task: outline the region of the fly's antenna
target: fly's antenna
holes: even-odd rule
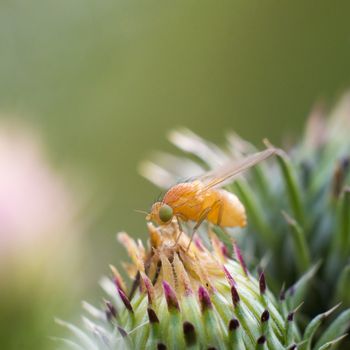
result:
[[[149,213],[147,211],[136,209],[134,209],[134,213],[135,212],[148,215]]]
[[[160,202],[163,196],[163,193],[165,192],[161,191],[158,195],[156,199],[157,202]]]

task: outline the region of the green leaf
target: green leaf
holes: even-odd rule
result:
[[[350,187],[344,188],[344,190],[340,198],[338,213],[339,221],[339,225],[336,236],[338,241],[340,250],[345,257],[350,249]]]
[[[320,347],[320,348],[317,349],[319,350],[326,350],[330,349],[334,347],[343,339],[348,335],[346,334],[345,334],[341,336],[336,339],[333,340],[328,342]]]
[[[296,339],[296,326],[295,317],[298,310],[302,307],[303,303],[301,303],[291,312],[288,315],[285,321],[285,344],[290,344],[294,343],[294,342],[299,339]]]
[[[325,320],[334,310],[338,308],[340,304],[338,304],[329,310],[319,315],[318,315],[314,318],[312,320],[308,325],[305,331],[303,338],[305,342],[303,344],[299,345],[299,349],[302,350],[309,350],[311,349],[311,345],[313,338],[314,335],[319,328],[320,326]]]
[[[285,183],[291,208],[295,218],[301,224],[299,225],[304,225],[305,221],[303,206],[302,204],[301,191],[298,185],[297,178],[293,167],[289,159],[285,153],[281,151],[277,153],[277,158]]]
[[[272,230],[270,224],[264,215],[264,210],[258,206],[258,201],[251,189],[245,181],[236,181],[232,186],[236,188],[238,196],[239,196],[247,210],[250,219],[254,224],[262,237],[268,244],[268,245],[273,246],[276,240],[276,236]]]
[[[242,341],[242,332],[240,328],[241,328],[237,319],[233,318],[232,318],[229,324],[228,329],[228,349],[231,350],[241,349],[245,349],[245,348]]]
[[[177,310],[173,310],[169,312],[169,326],[171,330],[172,331],[168,332],[167,343],[169,344],[169,348],[174,349],[183,349],[184,347],[184,343],[182,327],[181,316],[180,312]]]
[[[290,309],[292,309],[302,302],[308,290],[310,280],[314,277],[321,264],[321,262],[317,262],[319,263],[314,264],[306,273],[302,275],[300,279],[286,291],[286,300]]]
[[[259,165],[252,168],[251,172],[251,176],[252,180],[256,186],[257,189],[261,192],[259,196],[265,199],[270,201],[271,199],[271,194],[270,192],[271,188],[265,171],[263,171],[267,168],[265,167],[261,164],[259,164]]]
[[[330,342],[332,342],[337,338],[341,336],[345,333],[348,328],[350,324],[350,309],[347,309],[340,314],[331,324],[326,330],[321,337],[317,343],[316,346],[317,349],[320,348]],[[328,349],[327,347],[324,349]]]
[[[350,304],[350,292],[349,294],[350,288],[350,265],[346,265],[343,269],[341,273],[337,282],[337,284],[335,298],[338,301],[344,302],[345,306]]]
[[[282,213],[289,226],[290,226],[293,240],[294,258],[298,269],[301,273],[305,271],[309,268],[310,264],[310,254],[309,250],[304,231],[298,223],[291,217],[287,213],[283,211]]]
[[[183,297],[182,310],[183,316],[183,320],[189,321],[190,323],[194,325],[197,334],[198,342],[199,342],[204,339],[205,339],[205,330],[202,324],[202,317],[195,297],[191,294],[190,294]]]

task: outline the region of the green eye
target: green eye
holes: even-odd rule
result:
[[[169,205],[165,204],[161,206],[159,210],[159,217],[161,221],[165,223],[172,219],[173,215],[173,210]]]

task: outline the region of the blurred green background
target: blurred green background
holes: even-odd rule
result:
[[[257,143],[265,136],[277,143],[286,135],[297,135],[313,104],[321,98],[331,104],[350,84],[350,2],[310,1],[188,1],[72,0],[0,0],[0,115],[22,119],[38,128],[42,133],[56,169],[69,169],[87,191],[87,203],[81,213],[83,220],[90,218],[81,239],[77,279],[68,279],[66,291],[44,292],[37,282],[25,300],[15,293],[0,300],[0,311],[0,348],[5,349],[49,349],[58,346],[48,338],[62,332],[53,322],[54,315],[73,320],[80,309],[79,299],[98,300],[99,291],[96,283],[100,275],[107,272],[108,263],[118,263],[125,256],[115,241],[115,233],[120,230],[144,237],[145,229],[143,217],[132,209],[148,209],[160,192],[137,174],[137,164],[148,156],[152,150],[171,150],[165,136],[167,131],[177,126],[185,126],[205,137],[220,143],[226,130],[230,129]],[[24,311],[22,305],[30,307],[30,312]],[[75,284],[82,286],[77,293]]]

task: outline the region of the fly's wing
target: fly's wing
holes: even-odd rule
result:
[[[219,185],[223,186],[224,182],[231,181],[238,176],[243,172],[276,153],[277,149],[271,147],[263,151],[252,154],[237,161],[233,161],[203,175],[198,178],[204,185],[202,192]]]

